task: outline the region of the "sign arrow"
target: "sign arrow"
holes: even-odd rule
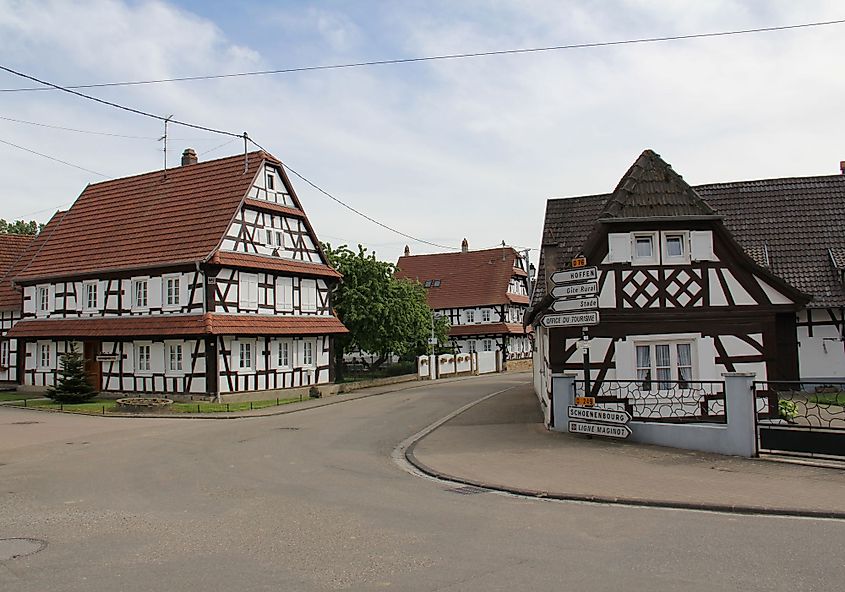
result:
[[[598,272],[597,267],[594,266],[590,267],[584,267],[572,270],[554,272],[551,276],[551,281],[557,285],[573,282],[580,282],[598,279]]]
[[[551,305],[551,309],[555,312],[577,311],[582,310],[584,311],[599,308],[599,301],[598,297],[588,297],[586,298],[580,298],[564,300],[555,300]]]
[[[594,295],[598,293],[598,284],[594,281],[588,282],[576,283],[561,285],[556,285],[552,290],[552,295],[556,298],[563,298],[581,296]]]
[[[614,424],[626,424],[631,420],[631,416],[627,411],[622,411],[569,405],[568,408],[568,418],[577,420],[595,421]]]

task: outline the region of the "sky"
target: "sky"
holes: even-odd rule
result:
[[[203,81],[92,89],[83,92],[159,115],[249,135],[277,157],[327,191],[371,217],[414,237],[457,249],[465,237],[473,250],[502,244],[538,249],[547,198],[608,193],[646,147],[656,151],[692,184],[762,178],[836,174],[845,155],[845,24],[822,27],[738,36]],[[63,85],[200,75],[757,28],[845,18],[842,0],[617,0],[487,0],[267,2],[21,1],[0,0],[0,64]],[[161,122],[50,90],[33,92],[0,92],[0,149],[0,218],[47,220],[57,208],[67,208],[87,184],[162,168]],[[333,244],[363,244],[383,259],[396,261],[407,243],[414,254],[445,250],[394,234],[348,211],[293,176],[292,182],[320,239]],[[183,148],[194,147],[203,161],[243,152],[242,141],[171,125],[167,165],[176,166]],[[0,89],[31,87],[30,82],[0,71]],[[98,134],[41,127],[9,119],[77,129]],[[28,152],[23,148],[62,160],[86,171]]]

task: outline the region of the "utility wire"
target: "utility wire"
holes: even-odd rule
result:
[[[417,242],[444,249],[451,250],[458,250],[457,247],[444,245],[425,240],[403,232],[396,229],[375,219],[355,208],[333,195],[304,176],[288,165],[282,162],[283,166],[301,180],[322,194],[345,208],[375,224],[394,233]],[[251,138],[248,140],[262,151],[269,152]]]
[[[0,64],[0,70],[5,71],[12,74],[67,93],[135,114],[186,127],[237,138],[243,138],[246,134],[240,134],[181,121],[147,112],[123,105],[102,99],[42,80],[30,75],[20,72],[14,70]]]
[[[158,141],[159,137],[127,135],[90,130],[79,129],[42,123],[0,116],[0,120],[58,130],[88,134],[128,139],[149,140],[154,140]],[[206,141],[210,138],[170,138],[175,141]]]
[[[832,20],[777,26],[680,35],[640,38],[599,42],[580,43],[550,46],[448,54],[333,64],[296,67],[222,74],[189,76],[157,79],[81,84],[60,88],[54,85],[49,85],[57,90],[113,87],[234,78],[328,70],[345,69],[374,66],[403,64],[424,62],[534,53],[652,43],[731,36],[781,31],[833,25],[845,23],[845,19]],[[22,92],[52,90],[44,87],[0,88],[0,92]]]
[[[106,178],[108,178],[108,175],[65,161],[39,152],[4,140],[0,139],[0,143],[13,147],[26,152],[31,153],[68,166],[87,172]]]

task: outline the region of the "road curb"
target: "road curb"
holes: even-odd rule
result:
[[[484,398],[449,415],[417,433],[416,438],[405,446],[403,454],[405,460],[424,475],[459,485],[477,487],[493,491],[533,498],[621,506],[700,511],[749,515],[845,520],[845,512],[820,510],[808,510],[796,508],[782,508],[759,506],[689,502],[629,497],[622,497],[543,491],[476,480],[446,473],[429,466],[418,459],[414,453],[416,446],[432,433],[456,417],[492,397],[492,395]]]
[[[249,411],[231,412],[187,413],[157,414],[125,414],[111,413],[104,415],[97,413],[79,413],[74,411],[14,405],[5,402],[1,404],[12,409],[17,409],[51,413],[58,413],[97,418],[140,419],[206,420],[233,420],[269,417],[288,414],[392,393],[415,389],[438,384],[456,382],[478,378],[478,376],[461,377],[441,379],[434,381],[412,381],[396,383],[397,388],[373,393],[360,393],[352,390],[348,396],[345,394],[270,407],[274,411],[262,412]],[[295,405],[302,405],[295,408],[289,408]]]

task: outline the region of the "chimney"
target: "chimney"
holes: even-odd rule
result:
[[[193,164],[197,164],[198,160],[197,154],[193,148],[188,148],[183,151],[181,161],[181,165],[185,166]]]
[[[840,169],[842,174],[845,175],[845,160],[841,161],[840,162]]]
[[[465,238],[464,237],[461,247],[462,253],[467,253],[469,249],[468,242],[469,241]]]
[[[404,250],[404,256],[410,256],[410,249],[408,245],[405,245]]]

